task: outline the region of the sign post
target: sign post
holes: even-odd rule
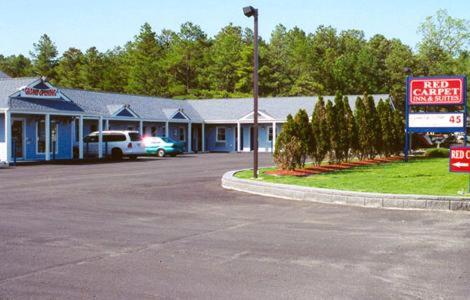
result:
[[[445,133],[451,133],[460,132],[464,133],[464,146],[467,142],[467,120],[466,88],[467,82],[466,76],[445,76],[423,77],[416,77],[408,76],[406,82],[405,126],[405,134],[404,157],[407,162],[408,158],[410,139],[410,134],[415,132],[420,133],[432,132]],[[420,111],[412,112],[412,108],[418,108],[425,107],[424,112]]]

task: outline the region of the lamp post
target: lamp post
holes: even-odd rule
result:
[[[251,6],[243,7],[243,12],[246,17],[254,16],[254,57],[253,80],[253,94],[254,102],[253,117],[254,121],[253,128],[253,136],[254,134],[253,143],[253,149],[254,147],[253,156],[253,177],[256,178],[258,177],[258,10]]]

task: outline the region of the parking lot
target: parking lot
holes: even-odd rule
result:
[[[226,171],[250,166],[251,154],[195,154],[168,158],[102,163],[32,165],[0,170],[0,299],[60,298],[69,299],[153,299],[157,298],[206,299],[260,299],[281,298],[300,299],[331,298],[376,299],[417,298],[467,298],[470,293],[470,214],[463,212],[440,212],[373,209],[281,200],[223,190],[220,186],[220,177]],[[261,166],[271,164],[271,156],[263,153]]]

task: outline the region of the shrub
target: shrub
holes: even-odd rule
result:
[[[279,169],[286,170],[293,170],[298,167],[300,167],[298,159],[298,155],[303,151],[303,144],[301,140],[295,136],[288,138],[286,137],[281,144],[280,142],[274,151],[273,159],[276,165]]]
[[[449,149],[445,148],[432,148],[426,150],[425,155],[426,157],[435,158],[440,158],[444,157],[445,158],[449,157]]]

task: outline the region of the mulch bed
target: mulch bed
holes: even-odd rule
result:
[[[332,164],[317,166],[309,166],[302,169],[288,170],[269,170],[264,173],[270,175],[283,176],[292,176],[303,177],[318,174],[326,173],[341,170],[349,169],[360,166],[373,165],[392,162],[398,160],[402,160],[403,158],[399,156],[394,157],[371,159],[355,162],[347,162],[336,164]]]

